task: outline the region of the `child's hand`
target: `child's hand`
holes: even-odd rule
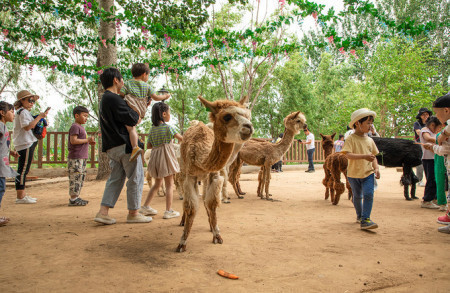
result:
[[[14,157],[14,158],[18,158],[20,156],[17,151],[10,151],[10,155]]]
[[[43,112],[38,115],[42,118],[46,118],[46,117],[48,113],[49,112]]]
[[[170,93],[169,93],[165,94],[165,96],[164,101],[170,98],[171,97]]]
[[[430,143],[427,143],[423,144],[423,147],[427,150],[433,151],[433,148],[434,144]]]
[[[88,138],[88,143],[91,145],[95,145],[96,143],[95,138],[96,137],[92,136]]]
[[[364,159],[370,162],[374,162],[373,161],[376,157],[372,154],[367,154],[369,155],[365,155]]]
[[[374,171],[376,180],[377,179],[380,179],[380,174],[379,169],[375,169]]]

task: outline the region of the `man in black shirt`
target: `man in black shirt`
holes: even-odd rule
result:
[[[127,205],[129,212],[127,219],[127,223],[147,223],[151,221],[152,217],[146,217],[138,213],[140,207],[143,188],[144,176],[142,161],[140,155],[135,161],[129,162],[131,150],[132,150],[128,132],[125,125],[134,126],[138,123],[139,115],[129,107],[119,94],[120,90],[123,86],[123,79],[119,71],[114,68],[108,68],[101,74],[100,79],[105,90],[99,107],[101,132],[102,136],[102,151],[107,153],[110,160],[111,173],[106,183],[99,212],[94,219],[94,221],[108,225],[116,223],[116,220],[108,215],[109,209],[114,207],[117,201],[124,184],[126,178],[128,178],[127,185]]]

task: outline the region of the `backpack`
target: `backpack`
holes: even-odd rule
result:
[[[32,130],[32,131],[34,135],[37,139],[41,139],[45,138],[47,132],[46,128],[48,125],[48,124],[45,118],[41,118],[36,125]],[[37,116],[32,116],[35,118],[39,115],[35,115]]]
[[[46,135],[47,131],[46,128],[48,125],[48,124],[45,118],[41,118],[36,125],[32,130],[34,136],[38,139],[43,139]],[[17,113],[19,116],[22,111],[24,109],[20,109]],[[38,115],[33,116],[33,118],[39,117],[38,116]]]

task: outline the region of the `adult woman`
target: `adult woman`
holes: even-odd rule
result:
[[[426,108],[421,108],[416,116],[417,121],[414,123],[413,128],[414,126],[414,131],[415,141],[420,143],[420,137],[421,129],[425,126],[428,119],[432,114],[432,112]],[[419,180],[419,186],[424,187],[425,185],[422,180],[423,180],[423,165],[420,165],[416,167],[416,174]]]
[[[14,121],[13,142],[16,150],[19,154],[17,176],[15,181],[15,185],[17,194],[16,204],[31,204],[36,203],[36,199],[26,195],[25,188],[26,175],[28,174],[32,161],[35,148],[37,144],[37,140],[32,131],[40,119],[47,117],[47,112],[41,113],[35,118],[31,115],[30,111],[39,97],[39,96],[32,94],[26,90],[22,90],[17,95],[17,99],[13,106],[17,110]]]

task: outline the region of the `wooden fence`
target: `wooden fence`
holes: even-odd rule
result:
[[[47,132],[46,138],[39,140],[34,155],[32,164],[37,164],[38,168],[42,168],[44,164],[67,164],[68,148],[68,141],[69,137],[68,132]],[[305,145],[299,144],[297,140],[294,140],[292,145],[283,158],[283,163],[300,163],[307,162],[307,154]],[[88,163],[92,169],[94,168],[98,162],[97,145],[91,147],[90,145]],[[315,144],[316,150],[314,153],[314,162],[324,162],[324,158],[321,140],[316,140]],[[148,134],[139,134],[141,140],[145,142],[145,147]],[[17,159],[10,157],[10,164],[17,164]],[[93,132],[88,132],[89,136],[97,134]],[[97,142],[100,137],[97,137]]]

